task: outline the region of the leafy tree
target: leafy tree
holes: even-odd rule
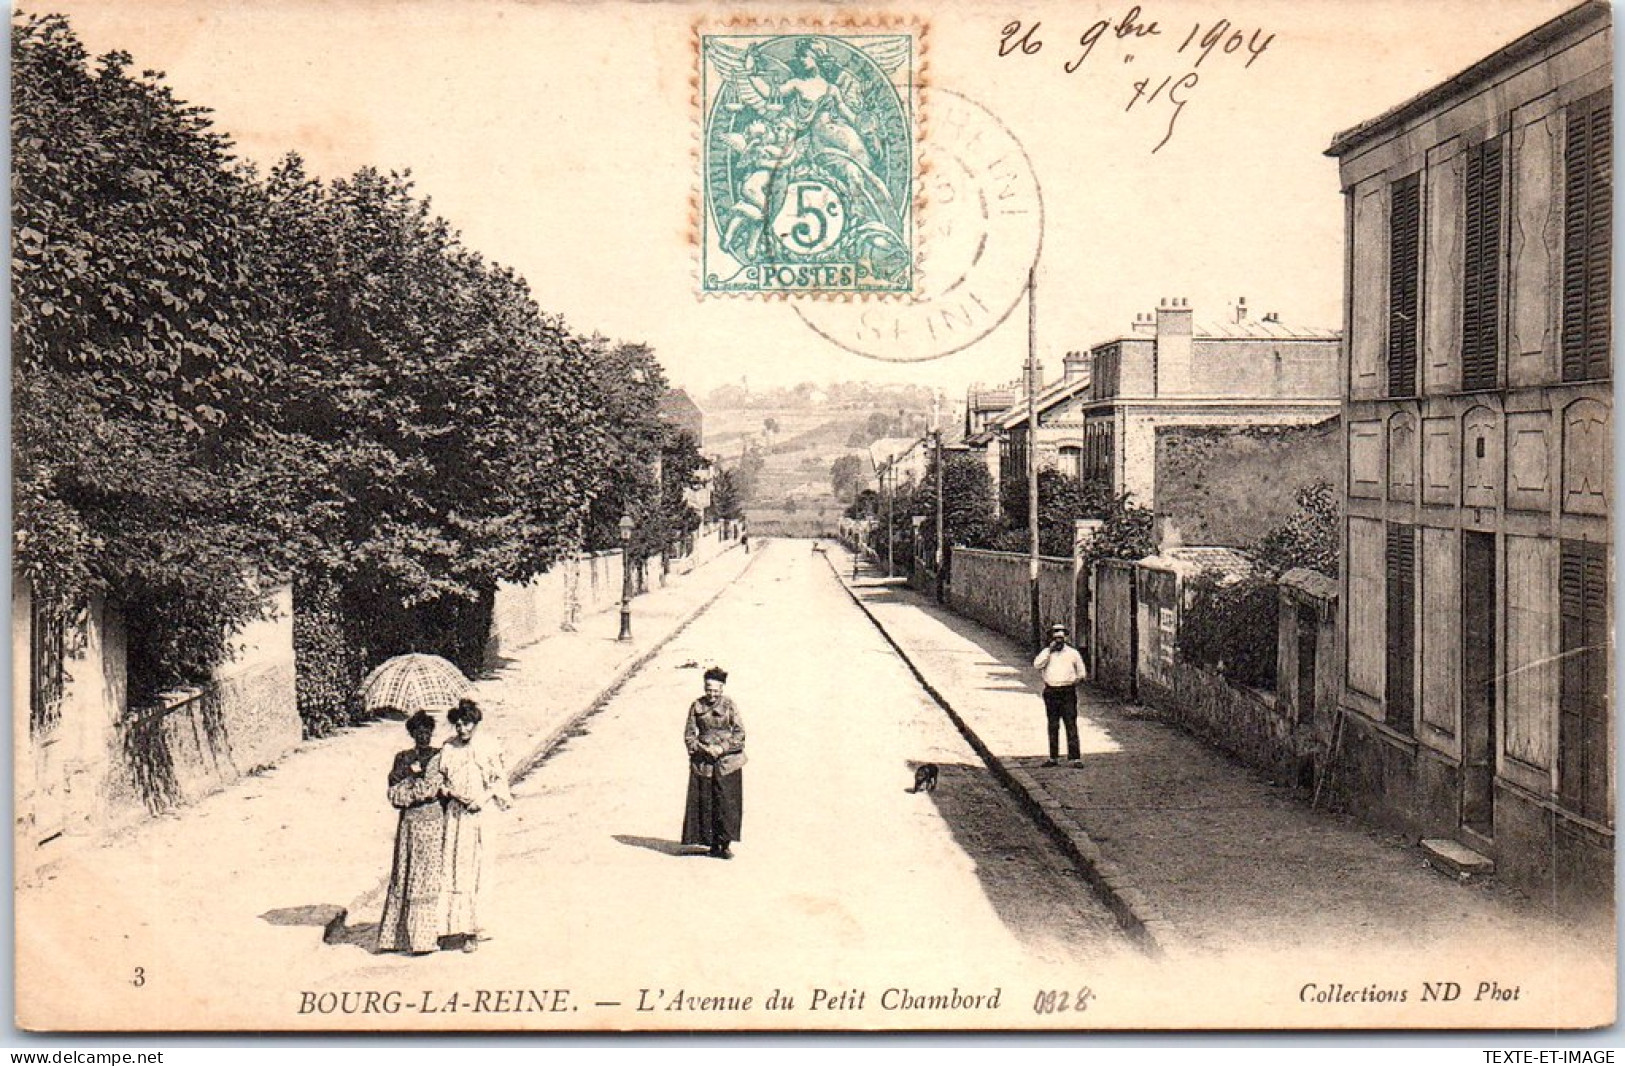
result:
[[[251,174],[237,165],[203,109],[182,104],[156,74],[131,75],[128,54],[112,52],[93,63],[63,18],[18,17],[12,23],[12,298],[14,567],[43,603],[68,611],[100,592],[138,620],[129,627],[132,701],[165,687],[200,680],[227,655],[226,636],[261,610],[261,596],[243,575],[266,571],[270,539],[253,519],[256,508],[220,432],[251,401],[264,375],[269,331],[256,285],[250,230],[243,220],[255,193]]]
[[[711,465],[701,454],[693,435],[687,431],[669,428],[662,450],[662,493],[661,520],[665,527],[665,550],[670,551],[677,542],[686,540],[700,527],[701,515],[684,497],[687,492],[700,488],[704,484],[702,474]]]
[[[725,520],[738,520],[744,517],[742,496],[739,485],[739,475],[734,469],[723,467],[717,470],[712,487],[712,510],[717,518]]]
[[[1084,481],[1054,469],[1046,468],[1038,472],[1039,537],[1041,554],[1048,556],[1068,556],[1072,554],[1075,520],[1086,518],[1107,518],[1114,506],[1108,486],[1098,481]],[[1027,550],[1028,524],[1028,486],[1025,480],[1005,482],[1002,488],[1002,510],[1006,531],[1000,539],[1002,544],[1019,546],[1010,550]]]
[[[586,532],[586,546],[596,549],[620,548],[619,520],[624,514],[632,519],[631,556],[639,561],[660,553],[668,544],[662,510],[664,494],[656,478],[668,432],[659,418],[659,403],[668,383],[652,349],[640,344],[614,343],[597,336],[587,344],[596,391],[603,397],[607,435]]]
[[[1261,566],[1277,575],[1295,567],[1312,569],[1332,578],[1338,576],[1340,561],[1339,529],[1341,518],[1341,509],[1332,484],[1322,478],[1299,490],[1296,496],[1296,510],[1284,523],[1272,530],[1251,547],[1250,552]]]
[[[266,286],[275,296],[284,349],[263,393],[258,430],[244,440],[261,464],[264,491],[288,500],[286,539],[297,547],[308,576],[339,588],[347,614],[370,619],[364,633],[372,660],[403,650],[436,651],[477,667],[485,608],[498,580],[527,580],[573,547],[599,474],[605,422],[584,349],[557,321],[541,315],[521,278],[464,248],[453,230],[414,194],[408,177],[366,169],[326,187],[306,176],[298,157],[290,157],[269,176],[265,208]]]
[[[945,555],[951,568],[952,548],[981,546],[990,542],[997,528],[991,477],[984,463],[969,455],[945,452],[942,501]],[[936,544],[937,457],[932,455],[926,475],[913,499],[914,512],[926,516],[920,532],[926,546],[922,548],[928,556]]]
[[[860,455],[846,454],[836,458],[831,465],[830,474],[832,489],[837,499],[843,503],[850,503],[862,488],[866,479],[863,474],[864,462]]]
[[[872,489],[865,488],[859,492],[843,513],[848,518],[852,519],[875,518],[880,514],[881,504],[879,493]]]
[[[1111,499],[1103,516],[1105,522],[1082,545],[1080,554],[1084,567],[1089,568],[1102,559],[1118,559],[1137,560],[1147,557],[1155,551],[1156,543],[1153,537],[1153,511],[1133,504],[1131,493],[1122,493]]]

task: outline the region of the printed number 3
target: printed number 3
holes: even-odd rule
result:
[[[131,980],[131,984],[136,987],[143,987],[146,982],[146,977],[144,967],[135,967]]]

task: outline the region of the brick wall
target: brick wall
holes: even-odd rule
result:
[[[1252,543],[1286,519],[1295,510],[1295,492],[1319,478],[1336,482],[1343,453],[1338,418],[1307,426],[1162,426],[1156,431],[1155,530],[1160,542],[1240,547]]]

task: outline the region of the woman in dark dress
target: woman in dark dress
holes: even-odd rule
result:
[[[684,737],[690,765],[682,844],[708,846],[711,857],[732,859],[729,843],[741,839],[742,805],[742,768],[745,763],[745,731],[733,701],[722,693],[728,676],[724,670],[714,666],[704,673],[705,695],[691,703],[687,717]]]

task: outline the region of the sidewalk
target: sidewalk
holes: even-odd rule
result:
[[[1046,768],[1045,721],[1030,650],[867,568],[854,581],[850,554],[831,548],[830,567],[983,757],[1058,841],[1129,931],[1154,953],[1174,957],[1265,950],[1357,961],[1366,951],[1406,952],[1409,959],[1472,951],[1489,943],[1517,958],[1522,952],[1611,976],[1613,972],[1613,930],[1586,930],[1556,919],[1495,882],[1456,883],[1424,867],[1419,849],[1343,815],[1312,808],[1300,794],[1271,782],[1156,715],[1084,685],[1080,690],[1079,730],[1084,766]]]
[[[177,966],[187,965],[188,943],[227,931],[236,946],[275,958],[289,926],[309,926],[315,936],[341,928],[349,911],[355,923],[375,921],[388,870],[396,818],[384,798],[384,779],[394,754],[410,744],[400,720],[385,719],[303,743],[275,766],[193,804],[50,860],[32,884],[17,886],[14,899],[18,972],[69,980],[77,962],[123,951],[121,931],[142,930],[173,946]],[[474,694],[487,712],[481,729],[500,743],[515,779],[531,768],[642,664],[721,594],[758,556],[732,549],[632,602],[632,642],[619,643],[617,610],[587,616],[577,633],[558,633],[528,646],[476,682]],[[128,963],[155,974],[165,963],[149,956]]]

